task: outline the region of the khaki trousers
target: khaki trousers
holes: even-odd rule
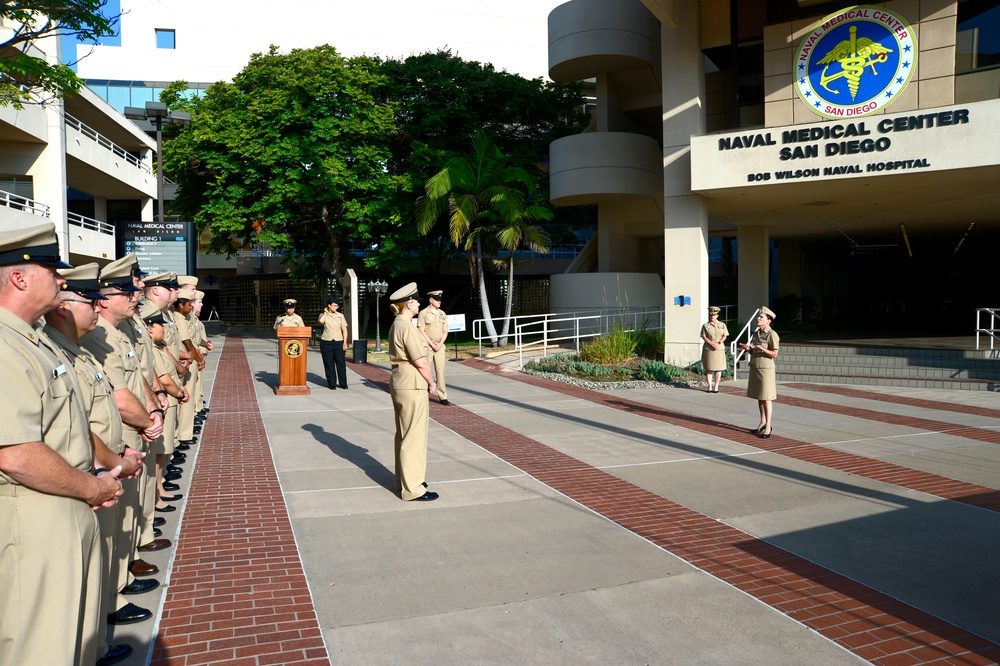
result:
[[[102,568],[100,535],[95,512],[82,501],[34,492],[21,486],[1,485],[0,490],[0,665],[50,664],[92,666],[99,657],[97,643],[101,605]]]
[[[177,429],[175,435],[175,442],[192,440],[194,436],[193,431],[195,413],[200,407],[196,407],[194,392],[194,388],[201,373],[198,370],[196,365],[193,361],[182,381],[183,387],[187,389],[190,395],[188,402],[178,405],[177,414]]]
[[[147,455],[143,462],[143,467],[136,478],[122,480],[123,494],[119,499],[119,520],[118,531],[114,543],[114,555],[117,561],[116,578],[114,582],[116,598],[111,613],[121,608],[129,601],[119,592],[133,580],[128,568],[133,560],[141,535],[138,518],[142,516],[142,507],[145,500],[142,494],[150,487],[148,479],[148,466],[152,454],[148,452],[148,446],[143,446],[140,450],[147,450]],[[153,535],[150,529],[149,537]]]
[[[99,624],[96,645],[98,658],[107,651],[107,615],[117,610],[118,587],[120,568],[120,563],[117,558],[120,553],[116,552],[116,543],[121,541],[122,500],[124,495],[110,508],[102,508],[96,511],[100,533],[103,570]]]
[[[443,345],[442,348],[436,352],[430,352],[430,359],[434,374],[437,387],[437,394],[440,400],[447,400],[447,389],[445,377],[445,371],[447,359],[446,356],[446,349]]]
[[[396,389],[390,386],[390,392],[394,409],[396,430],[395,439],[395,459],[396,485],[402,499],[408,501],[421,496],[427,491],[425,487],[427,443],[429,411],[427,389]]]

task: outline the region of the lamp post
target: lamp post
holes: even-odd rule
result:
[[[369,294],[375,295],[376,299],[376,352],[381,352],[380,321],[380,317],[379,298],[387,293],[388,282],[375,280],[367,283],[366,288]]]
[[[156,133],[157,179],[157,193],[158,215],[159,222],[163,224],[165,220],[165,210],[163,189],[164,179],[162,164],[162,123],[182,125],[189,125],[191,121],[191,114],[187,112],[168,112],[166,103],[160,102],[146,102],[144,107],[125,107],[125,117],[131,120],[149,121],[154,124]]]

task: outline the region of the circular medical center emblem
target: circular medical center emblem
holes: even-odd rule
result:
[[[288,340],[284,346],[284,352],[287,357],[292,358],[297,358],[303,353],[303,345],[297,340]]]
[[[795,59],[795,87],[800,98],[817,114],[836,119],[867,116],[883,108],[893,101],[906,86],[916,65],[916,48],[912,28],[899,14],[879,7],[855,6],[830,15],[815,25],[802,42]]]

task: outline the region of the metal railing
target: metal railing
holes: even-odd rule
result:
[[[978,308],[976,311],[976,350],[980,350],[980,333],[984,334],[990,337],[990,349],[994,350],[994,342],[1000,334],[1000,329],[997,328],[997,318],[1000,317],[1000,308]],[[988,327],[981,325],[988,315],[989,325]]]
[[[0,206],[5,206],[17,210],[25,211],[39,216],[46,217],[50,217],[50,207],[28,198],[4,191],[0,189]]]
[[[113,224],[84,216],[73,212],[68,212],[67,217],[69,224],[91,230],[111,236],[115,236],[115,227]]]
[[[572,340],[576,351],[580,351],[581,340],[601,336],[615,329],[620,329],[626,332],[640,330],[663,330],[665,313],[664,309],[650,310],[644,308],[639,310],[569,316],[564,313],[560,316],[547,315],[545,319],[527,322],[516,325],[514,331],[515,346],[519,355],[519,368],[524,366],[523,357],[525,350],[541,347],[543,357],[548,356],[548,348],[562,342]]]
[[[761,310],[758,308],[752,314],[747,323],[730,344],[730,348],[733,359],[733,380],[738,379],[738,369],[740,360],[746,355],[747,351],[739,349],[739,343],[745,337],[746,343],[750,342],[754,331],[756,330],[756,319]]]
[[[66,125],[75,129],[88,138],[94,141],[102,147],[110,151],[115,155],[123,159],[128,163],[148,173],[152,173],[150,166],[138,157],[110,140],[69,114],[65,114],[65,119]]]

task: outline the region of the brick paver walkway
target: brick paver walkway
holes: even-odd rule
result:
[[[212,392],[211,411],[197,453],[197,471],[190,486],[152,663],[164,666],[186,666],[217,663],[252,666],[268,664],[326,665],[330,663],[293,535],[255,395],[254,382],[240,337],[231,335],[226,338]]]
[[[737,529],[632,484],[459,407],[443,407],[431,401],[431,416],[434,420],[574,500],[723,581],[743,591],[818,632],[873,663],[896,666],[912,664],[991,664],[1000,659],[1000,646],[901,601]],[[677,425],[753,445],[763,441],[730,426],[539,378],[505,372],[507,378],[664,421],[676,419]],[[387,391],[388,373],[371,365],[352,365],[353,371]],[[853,455],[859,473],[883,463]],[[474,360],[465,365],[500,374],[498,366]],[[918,483],[926,477],[952,481],[892,465],[911,474]],[[800,444],[789,441],[775,444],[787,455]],[[971,487],[990,494],[993,490],[962,483],[965,494]]]

